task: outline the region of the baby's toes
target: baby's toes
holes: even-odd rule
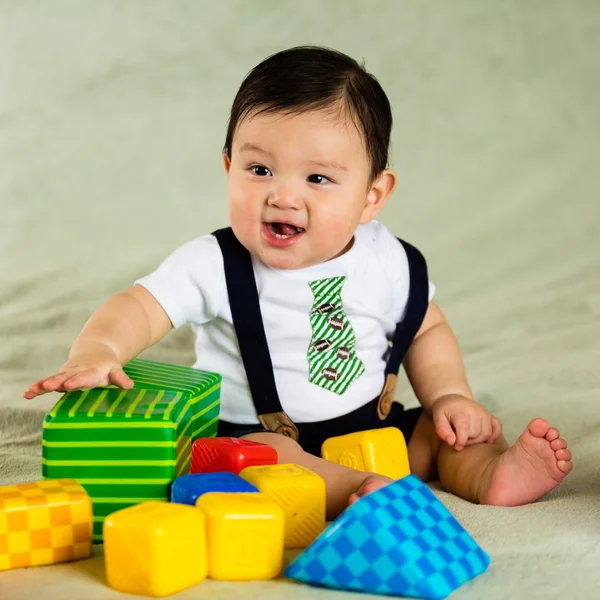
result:
[[[390,478],[378,475],[368,475],[363,481],[359,488],[350,498],[350,501],[354,495],[355,496],[362,497],[386,485],[393,481]]]
[[[563,438],[559,438],[552,441],[551,440],[550,447],[555,451],[567,448],[567,442]]]
[[[386,482],[378,480],[370,480],[365,483],[362,487],[359,493],[363,496],[368,494],[386,485]]]
[[[551,442],[559,438],[560,438],[560,433],[558,429],[554,427],[550,427],[547,432],[545,436],[545,437],[547,441]]]
[[[350,505],[354,504],[354,503],[360,499],[360,496],[356,493],[352,493],[349,498],[348,503]]]
[[[349,505],[351,505],[359,499],[364,496],[388,484],[384,481],[376,479],[367,478],[356,492],[350,495],[348,502]]]
[[[558,460],[557,463],[557,467],[560,471],[566,475],[567,474],[571,471],[573,467],[573,463],[569,460]]]
[[[573,466],[571,461],[572,455],[570,451],[566,447],[566,442],[563,440],[555,440],[555,442],[560,442],[560,441],[564,442],[564,446],[555,451],[555,457],[557,461],[557,467],[560,471],[566,475],[572,470]],[[551,447],[552,445],[554,442],[552,442]]]

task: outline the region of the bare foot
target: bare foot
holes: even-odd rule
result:
[[[356,492],[350,495],[348,503],[350,505],[357,501],[361,497],[378,489],[392,482],[392,479],[384,476],[371,473],[369,473],[365,478]]]
[[[556,428],[550,426],[546,420],[537,418],[531,421],[526,429],[513,446],[492,462],[486,470],[479,489],[480,503],[501,506],[516,506],[533,502],[557,486],[572,469],[571,453],[567,448],[567,444]]]

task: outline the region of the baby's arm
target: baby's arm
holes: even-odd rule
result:
[[[432,417],[439,437],[460,451],[465,445],[486,441],[492,443],[501,435],[501,422],[475,401],[467,380],[461,353],[457,340],[441,311],[434,302],[430,302],[424,321],[404,360],[405,369],[417,397],[424,408]]]
[[[54,375],[42,379],[31,385],[24,395],[25,399],[31,399],[39,395],[52,391],[69,391],[77,389],[85,389],[113,384],[125,388],[131,388],[134,384],[123,371],[121,367],[148,347],[156,343],[172,329],[171,321],[158,301],[142,286],[136,285],[112,297],[93,313],[72,345],[67,362]]]

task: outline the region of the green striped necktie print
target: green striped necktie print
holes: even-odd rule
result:
[[[364,365],[355,353],[355,334],[347,316],[343,312],[341,293],[346,277],[341,276],[308,282],[315,298],[310,317],[312,336],[308,352],[309,374],[309,382],[341,395],[365,370]]]

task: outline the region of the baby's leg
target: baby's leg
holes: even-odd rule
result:
[[[536,500],[558,485],[572,468],[571,454],[557,429],[552,427],[544,419],[533,419],[513,446],[509,446],[503,437],[492,444],[485,443],[468,446],[459,452],[439,440],[430,417],[425,414],[419,420],[409,444],[409,458],[413,472],[425,480],[432,478],[433,466],[437,464],[439,478],[444,489],[472,502],[505,506],[522,505]]]
[[[305,452],[298,443],[290,438],[277,434],[264,432],[245,435],[243,438],[267,444],[275,448],[278,453],[278,462],[282,464],[294,463],[305,467],[318,474],[326,481],[326,516],[327,520],[333,520],[348,506],[349,498],[358,491],[366,493],[373,488],[373,484],[377,481],[376,487],[392,482],[389,478],[371,473],[362,472],[328,461]]]
[[[426,482],[438,477],[444,489],[471,502],[504,506],[514,506],[532,502],[556,487],[572,469],[571,454],[557,429],[552,427],[543,419],[533,419],[513,446],[509,446],[502,436],[493,444],[484,443],[468,446],[459,452],[439,440],[430,416],[423,412],[407,445],[411,472]],[[294,463],[302,465],[323,477],[327,491],[327,520],[335,519],[353,500],[388,483],[392,480],[376,474],[360,472],[314,456],[303,451],[299,444],[289,438],[274,433],[255,433],[243,437],[271,445],[277,449],[280,463]]]

